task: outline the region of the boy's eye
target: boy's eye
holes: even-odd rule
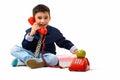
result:
[[[42,19],[42,17],[38,17],[38,19]]]
[[[45,19],[48,19],[48,16],[46,16]]]
[[[45,16],[44,19],[48,19],[48,16]],[[38,19],[42,19],[44,17],[38,17]]]

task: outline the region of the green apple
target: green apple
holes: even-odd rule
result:
[[[87,55],[86,54],[85,50],[81,49],[82,50],[77,50],[76,53],[77,57],[79,58],[83,58]]]

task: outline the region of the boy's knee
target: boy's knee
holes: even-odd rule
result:
[[[58,64],[58,59],[56,55],[52,55],[54,56],[51,56],[47,62],[48,63],[54,66]]]
[[[12,55],[16,52],[17,52],[21,50],[21,47],[19,46],[15,46],[17,45],[13,46],[13,47],[10,52]]]

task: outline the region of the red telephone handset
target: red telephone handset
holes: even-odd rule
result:
[[[40,34],[45,35],[47,34],[47,29],[45,27],[41,27],[41,28],[37,30]],[[28,20],[28,22],[32,25],[33,25],[35,21],[34,17],[30,17]]]

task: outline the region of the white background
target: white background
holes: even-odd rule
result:
[[[15,80],[44,80],[57,78],[57,80],[69,80],[67,79],[73,80],[71,79],[78,80],[108,80],[106,79],[115,80],[119,80],[120,78],[118,74],[120,73],[120,67],[119,63],[120,59],[119,57],[120,51],[120,28],[119,30],[120,24],[120,4],[119,0],[27,0],[1,0],[0,3],[0,72],[0,76],[1,80],[8,80],[6,79]],[[30,25],[27,20],[31,15],[32,17],[32,8],[39,3],[45,4],[46,5],[50,8],[51,12],[51,16],[52,18],[50,22],[50,25],[54,26],[61,30],[61,31],[67,39],[71,40],[79,49],[83,49],[87,51],[87,56],[85,56],[89,59],[91,66],[91,70],[90,70],[86,72],[71,72],[67,69],[66,69],[44,68],[32,70],[27,67],[17,67],[15,68],[11,66],[11,63],[14,58],[10,53],[10,49],[15,45],[20,45],[21,47],[21,42],[23,38],[26,29],[30,27]],[[57,51],[59,54],[64,53],[71,53],[65,49],[61,49],[57,47]]]

